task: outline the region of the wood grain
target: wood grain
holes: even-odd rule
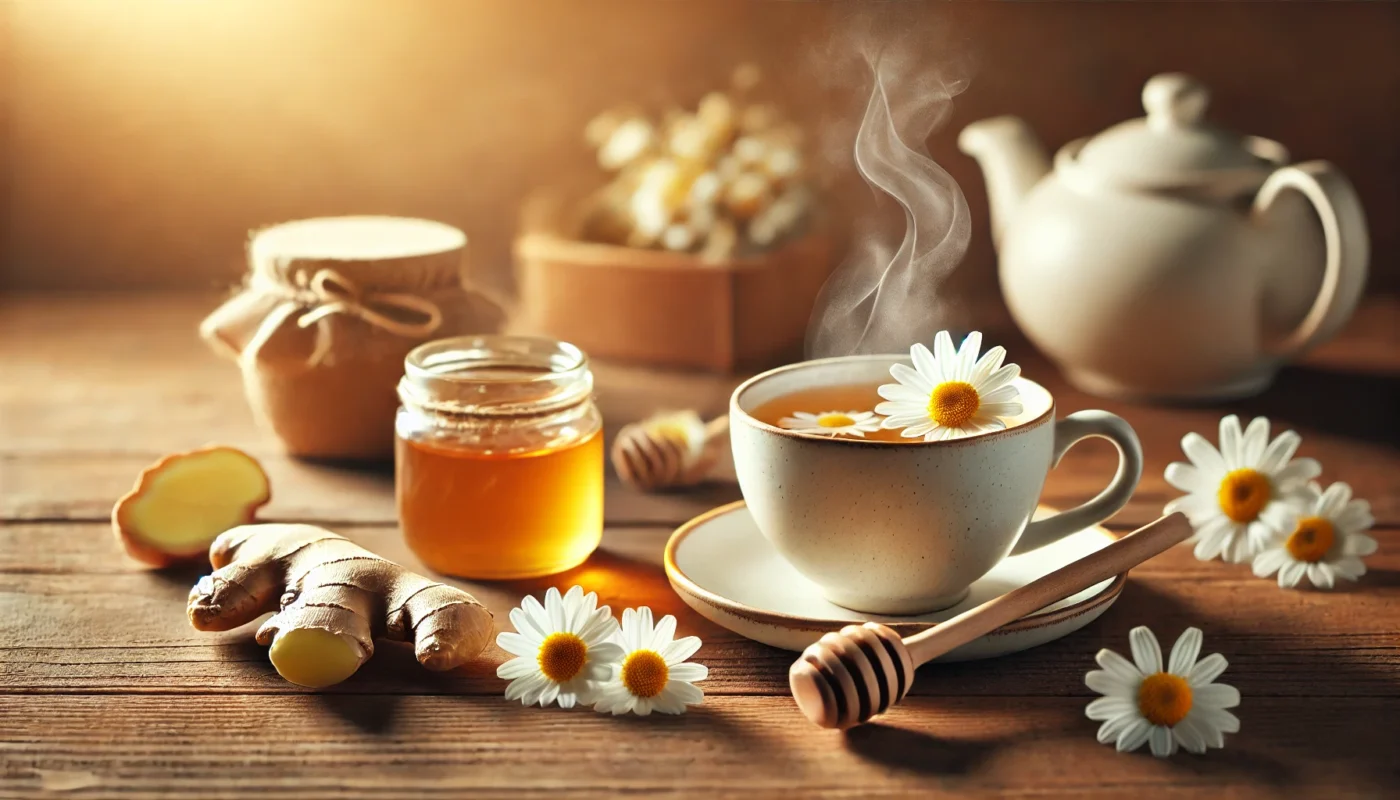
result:
[[[207,295],[156,296],[0,299],[0,797],[294,797],[647,795],[868,797],[948,794],[979,797],[1394,797],[1400,788],[1392,751],[1400,735],[1400,460],[1395,435],[1400,346],[1395,303],[1372,303],[1343,338],[1287,374],[1280,388],[1231,410],[1266,414],[1304,432],[1303,453],[1323,460],[1326,478],[1346,480],[1374,504],[1380,548],[1361,582],[1330,592],[1281,590],[1241,566],[1198,562],[1181,546],[1135,569],[1120,599],[1099,620],[1060,641],[994,661],[925,666],[909,699],[880,723],[844,736],[813,730],[787,696],[786,671],[795,655],[741,639],[693,614],[668,587],[660,562],[662,546],[675,524],[739,495],[729,482],[675,495],[639,495],[610,482],[604,547],[583,567],[551,579],[461,586],[479,595],[501,622],[523,595],[578,582],[616,608],[643,605],[678,616],[680,633],[703,637],[697,659],[711,667],[705,704],[681,719],[615,719],[589,712],[527,709],[504,702],[494,668],[506,655],[494,647],[482,661],[442,676],[420,670],[406,647],[384,642],[361,672],[326,693],[311,693],[280,680],[247,628],[221,634],[198,634],[184,619],[185,597],[202,569],[151,571],[123,557],[106,521],[112,501],[157,455],[214,440],[245,446],[265,461],[275,488],[267,519],[322,521],[372,550],[419,569],[394,525],[390,468],[301,463],[282,456],[247,414],[234,368],[206,353],[194,338],[194,323],[213,302]],[[1150,625],[1167,644],[1188,625],[1205,629],[1205,652],[1221,652],[1231,663],[1222,680],[1241,689],[1242,731],[1205,757],[1121,755],[1097,743],[1083,708],[1093,696],[1082,681],[1101,647],[1127,652],[1127,633],[1136,625]],[[1187,430],[1211,431],[1221,408],[1156,408],[1107,403],[1075,393],[1023,347],[1013,355],[1056,393],[1062,411],[1106,406],[1137,426],[1147,453],[1147,476],[1132,504],[1111,524],[1120,531],[1154,517],[1174,493],[1159,477]],[[600,370],[609,428],[666,405],[720,409],[735,378],[604,367]],[[1112,448],[1090,442],[1072,452],[1047,483],[1047,502],[1066,505],[1098,489],[1112,469]]]
[[[37,793],[48,773],[88,773],[94,784],[74,797],[130,797],[161,793],[200,798],[441,796],[614,797],[619,795],[888,797],[956,793],[979,797],[1122,797],[1381,797],[1390,775],[1388,727],[1358,737],[1352,720],[1400,715],[1398,700],[1257,699],[1240,709],[1243,728],[1227,749],[1203,758],[1154,759],[1144,754],[1122,755],[1093,742],[1094,724],[1083,718],[1083,701],[1076,698],[911,698],[877,725],[848,734],[813,731],[784,698],[715,698],[683,718],[617,719],[583,710],[564,712],[458,697],[315,696],[269,697],[224,694],[193,703],[172,703],[168,697],[57,696],[10,698],[0,709],[0,728],[7,732],[4,787],[17,796]]]

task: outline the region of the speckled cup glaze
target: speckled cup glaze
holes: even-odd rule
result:
[[[965,596],[970,585],[1008,555],[1031,551],[1109,518],[1126,504],[1141,477],[1142,459],[1138,438],[1125,420],[1103,411],[1081,411],[1056,421],[1053,397],[1041,386],[1024,378],[1016,381],[1025,411],[1003,430],[950,441],[897,443],[799,433],[760,422],[748,412],[777,397],[819,386],[890,382],[889,367],[909,359],[895,355],[841,357],[800,363],[765,372],[741,384],[730,398],[731,440],[740,488],[761,531],[789,563],[820,587],[829,601],[856,611],[892,615],[920,614],[954,605]],[[1118,470],[1106,489],[1086,504],[1031,523],[1047,473],[1071,445],[1093,435],[1111,440],[1119,451]]]

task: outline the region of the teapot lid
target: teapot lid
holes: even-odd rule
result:
[[[1209,96],[1207,88],[1191,77],[1179,72],[1154,76],[1145,85],[1142,98],[1147,117],[1128,120],[1111,127],[1066,154],[1075,164],[1076,172],[1089,173],[1100,180],[1146,188],[1165,188],[1214,185],[1230,191],[1257,188],[1271,171],[1287,161],[1287,152],[1280,144],[1256,137],[1243,136],[1212,126],[1203,119]]]

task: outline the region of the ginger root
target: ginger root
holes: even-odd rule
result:
[[[291,682],[315,689],[347,680],[373,653],[375,636],[414,643],[417,660],[431,671],[450,670],[478,656],[491,640],[494,630],[491,613],[468,593],[418,575],[324,529],[304,524],[262,524],[238,526],[219,535],[208,550],[214,573],[199,580],[189,594],[188,613],[192,626],[201,631],[224,631],[240,626],[267,612],[278,612],[257,630],[256,642],[271,646],[269,657],[281,676]]]
[[[142,472],[134,488],[116,503],[112,516],[113,530],[129,556],[157,567],[201,559],[216,536],[232,527],[252,522],[257,509],[270,500],[270,483],[259,462],[240,450],[225,446],[213,446],[194,451],[166,456]]]

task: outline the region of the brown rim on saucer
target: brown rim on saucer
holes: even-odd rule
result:
[[[934,441],[913,440],[905,442],[874,441],[861,438],[832,436],[799,432],[774,426],[757,419],[739,406],[739,396],[759,381],[783,373],[839,361],[883,361],[893,359],[903,362],[909,358],[904,355],[893,353],[832,357],[798,362],[771,369],[746,379],[730,393],[729,416],[732,424],[735,419],[759,430],[791,438],[837,443],[846,446],[883,447],[950,447],[967,446],[991,439],[1029,432],[1055,417],[1056,405],[1054,395],[1042,385],[1023,376],[1016,378],[1038,388],[1051,399],[1046,411],[1029,420],[1000,430],[987,431],[953,439]]]
[[[667,541],[663,556],[664,569],[674,590],[683,593],[720,611],[752,622],[781,628],[824,632],[837,630],[856,621],[819,619],[757,609],[722,597],[700,587],[681,570],[675,561],[675,552],[681,541],[697,528],[713,519],[746,506],[746,501],[738,500],[703,513],[678,527]],[[1039,628],[1073,618],[1115,600],[1126,584],[1127,571],[1114,577],[1108,587],[1091,597],[1052,611],[1034,613],[992,631],[985,636],[994,636]],[[885,622],[881,623],[905,636],[931,628],[940,623],[926,622]],[[1112,541],[1118,538],[1099,524],[1083,529],[1097,531]],[[1055,510],[1045,506],[1037,506],[1042,509]]]

